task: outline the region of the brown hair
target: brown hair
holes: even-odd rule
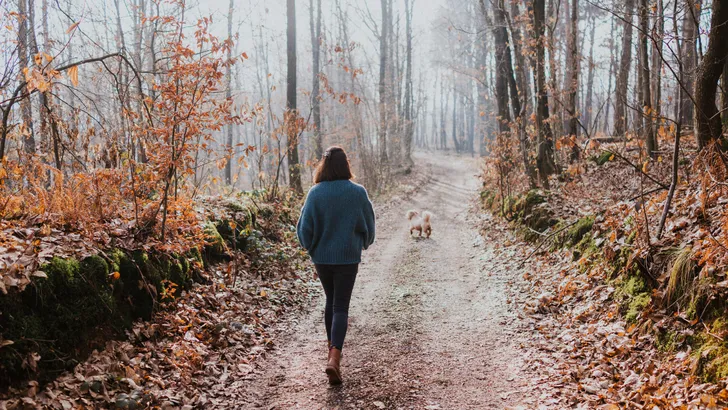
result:
[[[346,153],[343,148],[336,146],[330,146],[324,153],[315,171],[314,178],[314,183],[318,183],[326,181],[343,180],[351,180],[354,176],[351,171],[349,161]]]

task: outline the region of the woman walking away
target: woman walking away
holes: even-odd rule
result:
[[[373,243],[375,236],[375,218],[373,209],[365,188],[350,181],[353,177],[347,155],[341,147],[334,146],[327,149],[315,172],[314,181],[315,185],[309,191],[297,227],[297,232],[300,243],[308,252],[315,266],[326,296],[325,323],[329,346],[329,352],[326,372],[330,384],[341,384],[340,359],[348,323],[348,308],[361,257],[362,249],[366,249]]]

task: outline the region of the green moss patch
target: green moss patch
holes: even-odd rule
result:
[[[97,255],[80,260],[55,258],[40,268],[48,277],[34,277],[31,285],[23,292],[0,295],[0,334],[4,340],[11,340],[13,344],[0,348],[0,386],[7,386],[16,381],[31,378],[46,380],[72,367],[94,349],[103,347],[106,339],[121,336],[136,318],[150,319],[160,300],[174,298],[183,289],[189,288],[195,263],[195,256],[151,255],[142,251],[128,252],[114,250],[103,256]]]
[[[591,160],[600,166],[605,164],[613,159],[614,154],[611,152],[607,151],[603,151],[597,156],[595,156],[591,158]]]

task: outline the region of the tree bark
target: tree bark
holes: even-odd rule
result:
[[[633,28],[632,24],[633,18],[634,0],[625,0],[625,10],[623,26],[620,65],[616,85],[616,94],[614,114],[614,134],[620,136],[624,134],[627,128],[627,117],[626,113],[627,97],[629,75],[631,67],[632,51],[632,34]]]
[[[685,0],[685,11],[683,17],[682,27],[683,31],[682,53],[683,57],[684,86],[687,92],[683,93],[682,118],[681,123],[685,126],[693,126],[695,114],[693,101],[691,97],[695,92],[697,57],[696,47],[698,36],[697,13],[696,9],[700,7],[700,0]]]
[[[713,5],[710,30],[707,50],[698,69],[696,89],[697,127],[698,144],[701,149],[705,147],[712,141],[720,139],[722,135],[721,119],[716,106],[716,95],[718,81],[722,73],[728,57],[728,41],[724,41],[728,36],[728,0],[715,0]]]
[[[592,14],[589,19],[591,24],[590,39],[590,45],[588,61],[587,81],[586,86],[587,88],[584,107],[584,125],[591,132],[592,128],[593,100],[593,88],[595,67],[594,58],[594,48],[595,38],[596,20],[595,16]]]
[[[545,0],[530,0],[528,4],[531,8],[533,32],[535,47],[535,59],[533,63],[536,98],[536,126],[538,131],[537,152],[537,167],[539,179],[543,187],[549,189],[548,177],[557,171],[554,156],[554,149],[553,136],[549,121],[548,92],[546,88],[544,36],[545,12]]]
[[[226,162],[225,169],[225,180],[227,185],[232,185],[232,178],[233,146],[233,124],[228,124],[226,127],[226,156],[230,155]],[[228,65],[225,76],[226,88],[226,98],[229,102],[232,97],[232,67]],[[232,29],[234,5],[234,0],[230,0],[228,12],[228,38],[232,40]],[[227,59],[231,61],[232,55],[232,48],[229,48],[227,52]]]
[[[323,144],[321,130],[320,95],[320,53],[321,31],[321,20],[322,16],[321,7],[321,0],[317,0],[317,11],[315,23],[314,22],[314,0],[310,0],[310,24],[311,32],[313,68],[312,89],[312,112],[314,124],[314,144],[315,148],[314,153],[316,159],[322,158],[323,152]]]
[[[379,138],[378,142],[380,154],[380,165],[382,170],[386,172],[385,168],[388,162],[387,145],[387,114],[386,91],[386,72],[388,49],[387,50],[388,24],[388,0],[381,0],[382,16],[380,39],[380,52],[379,95]]]
[[[642,88],[641,93],[642,100],[641,102],[644,118],[644,133],[646,141],[647,152],[650,157],[655,157],[658,148],[654,130],[654,112],[652,111],[651,84],[648,48],[649,21],[648,16],[648,4],[647,0],[640,0],[639,16],[640,24],[639,47],[640,59],[639,57],[642,79],[641,84]]]
[[[406,165],[412,165],[413,163],[411,156],[413,133],[413,120],[412,116],[413,112],[412,67],[412,30],[411,26],[412,14],[412,10],[414,6],[414,0],[405,0],[406,39],[406,58],[404,112],[405,129],[404,142],[404,160]]]
[[[295,0],[287,0],[287,102],[286,111],[287,117],[286,122],[288,142],[287,140],[289,181],[290,187],[298,194],[302,194],[302,187],[299,160],[298,147],[298,132],[297,121],[298,117],[297,108],[297,74],[296,69],[297,65],[296,42]]]
[[[28,4],[26,0],[18,0],[18,16],[19,20],[18,37],[19,75],[19,81],[25,81],[24,73],[26,69],[29,69],[28,24],[29,17],[28,8]],[[23,126],[23,144],[25,152],[32,155],[36,152],[36,148],[33,125],[31,98],[22,98],[20,103]]]
[[[661,79],[662,65],[662,54],[664,31],[664,0],[657,0],[657,14],[655,18],[653,33],[654,39],[652,43],[652,75],[652,81],[651,85],[652,95],[652,107],[654,114],[654,118],[660,118],[661,114],[661,91],[662,83]]]
[[[567,134],[576,138],[579,134],[577,106],[577,101],[579,78],[579,61],[578,38],[578,0],[571,0],[571,16],[569,31],[569,58],[570,64],[568,68],[569,76],[569,81],[564,87],[568,87],[569,93],[567,112],[569,116]],[[571,151],[570,158],[571,162],[579,160],[580,149],[575,142]]]
[[[728,130],[728,63],[724,65],[723,70],[721,83],[722,85],[721,106],[722,116],[722,120],[724,129]]]
[[[609,121],[610,109],[612,105],[612,80],[614,79],[616,70],[616,55],[618,54],[615,50],[614,36],[609,36],[608,44],[609,42],[610,60],[607,93],[605,106],[606,105],[604,118],[603,131],[604,134],[608,134],[609,128]],[[613,16],[611,20],[611,27],[610,32],[615,32],[615,23],[616,17]]]

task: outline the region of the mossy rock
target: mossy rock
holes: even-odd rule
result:
[[[214,255],[219,255],[221,256],[227,253],[227,247],[224,239],[220,234],[218,230],[216,225],[211,222],[207,222],[203,227],[203,231],[206,237],[207,243],[205,248],[206,252],[210,253]]]
[[[554,242],[554,248],[575,248],[575,256],[578,252],[579,256],[588,247],[593,244],[590,234],[592,230],[594,222],[594,216],[588,216],[581,218],[573,225],[558,235]],[[557,229],[563,228],[563,221],[554,228]]]
[[[155,255],[142,251],[126,252],[118,249],[108,252],[105,257],[93,256],[81,260],[54,258],[41,267],[46,277],[35,277],[25,291],[0,295],[0,331],[3,339],[13,341],[13,344],[0,349],[0,388],[30,378],[43,381],[71,368],[95,348],[103,348],[103,341],[123,334],[136,318],[150,319],[157,305],[157,299],[162,293],[174,298],[179,294],[168,291],[174,288],[177,292],[189,288],[201,257],[197,249],[186,255]],[[31,374],[31,370],[23,367],[23,360],[32,352],[39,353],[38,374]]]
[[[728,343],[717,341],[714,337],[700,332],[694,339],[694,344],[696,348],[694,351],[694,355],[697,365],[695,370],[700,376],[703,381],[709,383],[717,383],[728,377]]]
[[[31,351],[39,354],[42,360],[37,363],[41,373],[48,374],[65,369],[76,364],[78,359],[89,346],[90,341],[101,327],[115,333],[121,330],[117,319],[118,301],[114,296],[109,281],[109,266],[102,257],[94,256],[82,260],[54,258],[41,267],[47,278],[36,277],[24,292],[0,296],[0,327],[4,339],[11,340],[15,343],[0,350],[0,385],[4,386],[30,376],[31,369],[23,369],[23,360]]]
[[[481,202],[486,210],[493,210],[493,207],[497,196],[495,192],[491,190],[485,189],[484,190],[480,192],[480,196]]]
[[[534,241],[540,238],[542,233],[558,223],[552,216],[552,214],[546,206],[546,198],[539,190],[531,190],[518,197],[506,197],[503,204],[505,216],[513,220],[517,225],[521,225],[522,229],[517,227],[517,231],[526,241]]]
[[[584,235],[579,242],[574,246],[573,251],[573,259],[578,260],[582,258],[588,258],[591,262],[589,263],[593,264],[595,260],[601,259],[602,254],[602,250],[596,243],[592,235]]]

